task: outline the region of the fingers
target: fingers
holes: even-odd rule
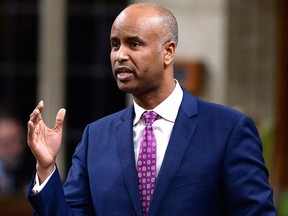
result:
[[[31,114],[28,123],[28,143],[30,143],[30,142],[33,138],[36,126],[42,119],[42,117],[41,113],[44,108],[44,102],[41,100]],[[56,115],[55,126],[54,128],[57,130],[62,130],[62,128],[66,112],[67,111],[63,108],[61,108]]]
[[[37,124],[42,118],[41,113],[44,107],[44,102],[41,100],[33,111],[30,116],[30,121],[31,121],[35,124]]]
[[[30,147],[33,140],[35,128],[34,124],[30,119],[28,122],[28,127],[27,138],[27,142]]]
[[[58,112],[56,116],[55,125],[55,129],[60,130],[62,130],[62,128],[66,112],[67,111],[63,108],[61,108]]]
[[[42,118],[41,111],[43,110],[44,106],[44,102],[41,100],[37,105],[33,111],[30,116],[28,123],[27,127],[28,126],[27,140],[29,147],[33,140],[36,126]]]
[[[41,100],[36,107],[40,112],[43,110],[44,106],[44,102],[45,101]]]

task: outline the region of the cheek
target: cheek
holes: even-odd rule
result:
[[[110,60],[112,68],[113,68],[114,63],[115,55],[112,51],[110,54]]]
[[[164,69],[164,66],[163,59],[156,55],[154,56],[150,56],[150,58],[146,63],[146,65],[145,63],[147,69],[149,69],[149,71],[153,71],[153,75],[154,75],[158,76],[160,72],[161,75]]]
[[[147,54],[144,58],[141,58],[141,60],[142,64],[146,66],[146,67],[153,68],[158,68],[163,65],[163,58],[160,53],[156,52],[158,53],[151,53]]]

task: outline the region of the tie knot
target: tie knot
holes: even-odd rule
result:
[[[146,111],[146,113],[145,111],[143,115],[146,125],[150,125],[151,126],[156,119],[158,115],[158,114],[153,111]]]

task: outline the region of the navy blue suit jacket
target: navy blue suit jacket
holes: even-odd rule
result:
[[[149,216],[223,216],[227,215],[254,216],[276,215],[272,199],[272,190],[268,182],[268,174],[262,156],[262,145],[256,128],[251,119],[241,113],[223,106],[210,103],[200,100],[184,90],[184,95],[159,174],[151,203]],[[28,192],[28,199],[34,208],[35,214],[57,216],[71,215],[128,216],[141,215],[141,209],[134,153],[132,125],[134,114],[133,105],[123,110],[94,122],[86,127],[81,141],[77,147],[73,159],[73,163],[63,187],[57,170],[42,191],[34,196],[31,191],[32,183]]]

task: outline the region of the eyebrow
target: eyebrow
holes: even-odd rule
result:
[[[141,37],[137,36],[128,36],[130,37],[125,37],[125,40],[130,41],[131,41],[135,40],[140,41],[138,40],[143,41]],[[120,38],[113,36],[110,38],[110,41],[118,40]]]
[[[127,40],[142,40],[141,37],[137,36],[132,36],[127,38],[129,39]]]

